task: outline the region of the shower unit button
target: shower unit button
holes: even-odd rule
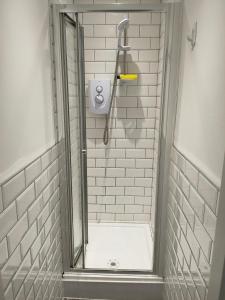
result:
[[[111,81],[109,80],[89,80],[89,108],[91,112],[98,114],[107,114],[109,110],[110,104],[110,91]]]

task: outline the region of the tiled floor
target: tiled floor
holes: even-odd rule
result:
[[[86,268],[103,269],[135,270],[151,270],[153,265],[153,242],[150,231],[150,228],[148,224],[139,224],[117,223],[89,223],[89,241],[86,254]]]

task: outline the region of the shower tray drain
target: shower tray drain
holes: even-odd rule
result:
[[[107,264],[110,268],[114,268],[115,269],[119,268],[119,261],[115,259],[110,259]]]

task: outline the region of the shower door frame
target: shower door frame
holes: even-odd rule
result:
[[[145,4],[137,5],[133,4],[129,5],[125,4],[84,5],[57,4],[53,5],[54,19],[57,22],[61,14],[93,12],[121,12],[125,11],[134,12],[166,12],[166,30],[164,48],[163,79],[160,120],[161,125],[160,131],[158,167],[156,202],[155,233],[154,242],[153,271],[131,270],[118,270],[82,269],[75,269],[70,267],[68,263],[64,262],[64,271],[71,272],[76,272],[77,274],[92,273],[97,274],[101,273],[110,274],[124,274],[149,276],[156,275],[163,277],[164,262],[166,241],[166,230],[167,200],[169,165],[170,150],[173,140],[173,136],[175,124],[175,114],[177,103],[178,75],[179,69],[179,62],[181,38],[180,33],[181,24],[182,6],[175,9],[173,3],[161,4]],[[67,221],[67,228],[71,227]],[[69,245],[72,241],[72,236],[69,242]],[[64,249],[66,252],[67,245]],[[175,61],[169,63],[173,59]]]

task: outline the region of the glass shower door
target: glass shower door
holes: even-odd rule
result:
[[[66,154],[67,178],[67,196],[71,204],[70,221],[72,229],[71,234],[71,267],[84,267],[85,249],[87,240],[86,209],[87,192],[86,155],[85,116],[85,109],[84,84],[82,76],[83,70],[83,38],[82,29],[77,21],[75,21],[66,14],[61,14],[62,58],[62,64],[63,86],[64,101],[63,105],[64,109],[64,122]]]

